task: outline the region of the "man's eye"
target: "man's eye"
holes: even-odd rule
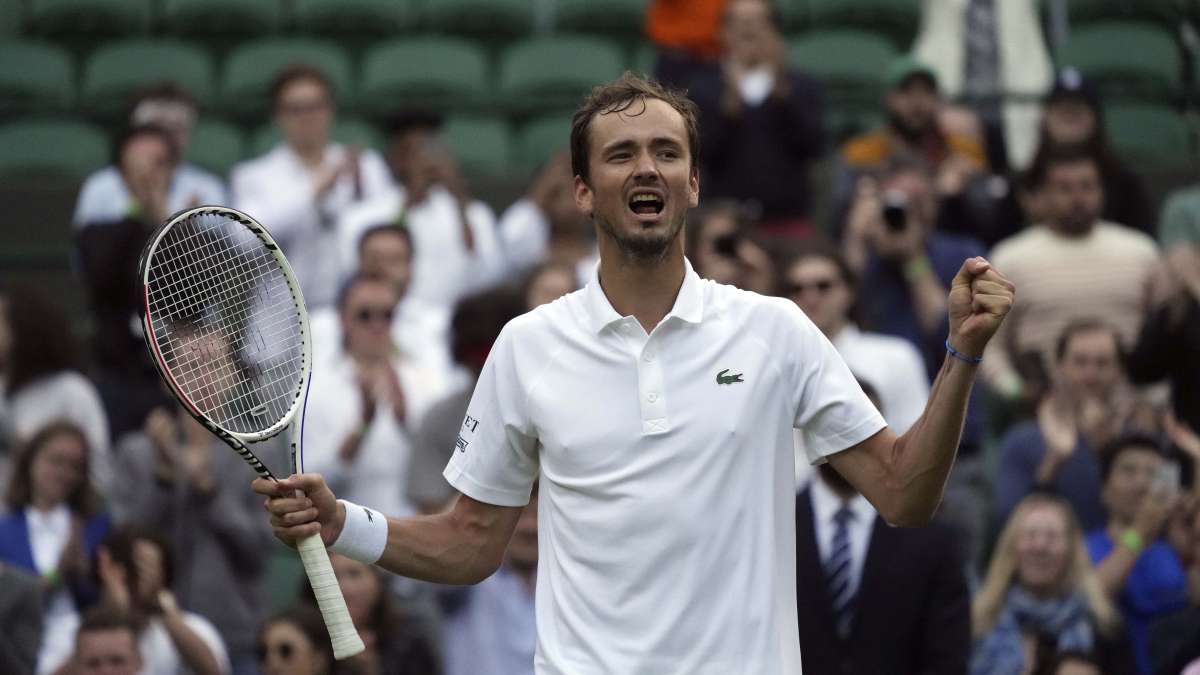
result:
[[[625,152],[620,153],[616,153],[610,156],[610,160],[618,161],[622,161],[627,160],[630,156],[630,154]]]
[[[678,153],[672,150],[663,150],[665,151],[660,151],[659,156],[665,159],[673,160],[678,158]]]

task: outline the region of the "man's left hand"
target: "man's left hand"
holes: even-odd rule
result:
[[[981,256],[966,260],[952,281],[948,301],[948,309],[950,325],[949,340],[952,347],[963,354],[974,357],[982,356],[986,344],[995,333],[1012,306],[1015,298],[1015,285]]]

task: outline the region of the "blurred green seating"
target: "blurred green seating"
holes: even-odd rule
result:
[[[83,109],[106,116],[122,115],[132,96],[141,89],[166,81],[171,81],[186,89],[203,106],[211,100],[214,78],[214,68],[207,52],[191,44],[171,39],[131,39],[106,43],[97,49],[84,65],[80,93],[80,105]]]
[[[635,73],[646,76],[652,76],[655,71],[655,67],[657,60],[657,48],[651,43],[645,42],[640,44],[635,48],[631,68]]]
[[[22,7],[23,3],[19,0],[0,0],[0,36],[6,39],[16,36],[21,32],[22,26]]]
[[[533,29],[533,0],[434,0],[422,4],[423,26],[437,33],[468,34],[487,39],[504,39],[529,34]]]
[[[0,115],[63,111],[69,109],[74,99],[74,73],[70,55],[63,49],[49,42],[16,40],[10,41],[0,41]]]
[[[331,132],[332,139],[336,142],[349,145],[355,145],[383,152],[385,145],[385,139],[378,129],[370,123],[355,119],[344,119],[336,122]],[[266,153],[276,146],[281,140],[281,135],[275,124],[267,123],[252,133],[249,143],[249,147],[251,156],[258,156]]]
[[[460,38],[431,36],[418,38],[393,40],[373,47],[364,55],[358,100],[362,111],[374,115],[385,115],[401,108],[423,108],[436,111],[464,108],[489,101],[490,83],[486,53],[477,44]]]
[[[1186,17],[1186,6],[1190,0],[1069,0],[1068,7],[1069,22],[1073,28],[1081,27],[1089,23],[1113,20],[1139,20],[1155,22],[1174,29]]]
[[[1089,25],[1072,31],[1070,38],[1057,55],[1057,61],[1060,66],[1074,66],[1094,81],[1106,99],[1148,99],[1169,100],[1180,93],[1182,61],[1178,46],[1170,32],[1151,24],[1137,22],[1109,21]]]
[[[590,33],[601,33],[618,40],[630,41],[642,38],[647,4],[647,0],[604,0],[600,2],[593,0],[555,0],[555,24],[556,30]]]
[[[193,129],[185,159],[217,174],[223,176],[227,175],[232,166],[245,157],[244,136],[238,127],[217,119],[202,118]]]
[[[1193,174],[1198,167],[1194,134],[1181,113],[1167,106],[1138,103],[1117,103],[1106,105],[1105,114],[1106,127],[1118,155],[1143,170],[1160,171],[1186,171]]]
[[[225,65],[221,91],[221,110],[229,114],[257,119],[270,114],[270,87],[277,74],[287,66],[304,64],[320,68],[333,84],[337,101],[342,105],[349,105],[353,100],[351,63],[344,51],[334,42],[310,38],[275,38],[247,43],[232,51]]]
[[[857,30],[846,29],[811,32],[790,40],[788,56],[790,64],[821,81],[833,105],[876,106],[883,89],[883,74],[898,53],[889,40],[875,33]]]
[[[512,172],[512,141],[507,121],[501,118],[474,116],[456,116],[447,119],[441,130],[441,134],[466,173],[477,175],[482,174],[494,176]]]
[[[856,28],[886,35],[898,49],[907,50],[915,37],[920,19],[920,3],[913,0],[801,0],[805,6],[803,10],[803,20],[806,25],[823,30],[830,28]]]
[[[543,111],[547,108],[562,107],[574,107],[590,88],[620,76],[625,64],[621,51],[611,42],[597,37],[574,35],[555,35],[528,39],[512,43],[502,54],[500,60],[499,87],[505,105],[515,112]]]
[[[67,41],[80,39],[143,34],[149,30],[151,22],[151,0],[29,0],[26,4],[25,33]]]
[[[296,30],[304,34],[323,36],[353,38],[390,36],[414,27],[419,19],[415,0],[338,0],[334,2],[327,0],[293,0],[292,14]]]
[[[524,124],[518,133],[517,140],[519,161],[524,169],[533,170],[545,163],[553,154],[569,148],[572,115],[555,113],[535,118]]]
[[[109,155],[109,142],[102,130],[90,124],[72,120],[38,120],[34,119],[0,124],[0,175],[6,178],[21,177],[51,177],[79,181],[89,173],[105,165]]]
[[[224,42],[230,39],[240,39],[277,32],[282,24],[283,10],[281,0],[163,0],[162,11],[162,22],[168,32],[178,35],[193,38],[205,37]]]

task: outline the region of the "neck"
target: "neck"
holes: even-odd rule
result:
[[[304,165],[310,168],[314,168],[322,164],[324,157],[325,144],[320,144],[306,145],[294,144],[291,146],[292,150],[299,158]]]
[[[53,510],[59,506],[59,502],[55,502],[36,496],[31,499],[30,505],[34,510],[43,513],[47,513]]]
[[[676,240],[663,259],[649,261],[634,260],[622,253],[608,237],[604,237],[601,244],[600,281],[602,289],[616,312],[623,316],[633,315],[649,334],[673,307],[684,279],[685,268],[680,239]]]
[[[845,329],[847,322],[839,318],[834,320],[829,324],[821,329],[822,331],[829,340],[832,341]]]

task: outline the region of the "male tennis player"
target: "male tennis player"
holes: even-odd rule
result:
[[[828,461],[892,523],[904,525],[928,521],[939,502],[956,451],[976,359],[1013,303],[1013,286],[981,258],[966,260],[949,293],[950,351],[921,419],[901,438],[889,431],[829,342],[793,303],[701,280],[685,260],[680,232],[687,210],[698,204],[697,122],[691,102],[629,74],[593,92],[574,117],[571,138],[575,201],[595,221],[601,260],[589,286],[509,322],[481,372],[446,477],[463,494],[447,513],[393,520],[361,506],[336,500],[319,475],[305,474],[275,483],[257,480],[278,537],[288,543],[319,531],[334,549],[409,577],[454,584],[478,582],[496,570],[535,478],[540,478],[536,672],[543,675],[793,675],[801,671],[796,610],[792,428],[802,429],[812,462]],[[308,498],[287,496],[299,487]]]

